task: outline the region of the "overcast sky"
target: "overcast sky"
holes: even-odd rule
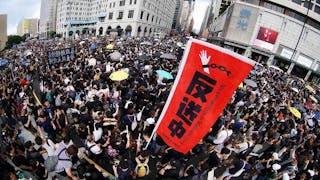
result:
[[[0,14],[7,14],[7,28],[8,34],[16,34],[17,30],[17,27],[20,21],[25,18],[39,18],[40,16],[40,8],[41,0],[0,0]]]
[[[193,15],[194,21],[194,28],[192,28],[196,31],[194,32],[198,32],[200,30],[203,18],[205,14],[206,8],[209,4],[211,0],[196,0],[196,2]]]
[[[7,26],[8,30],[8,34],[16,34],[17,32],[17,26],[22,19],[27,18],[40,18],[40,10],[41,0],[0,0],[0,14],[7,14],[8,18],[7,20],[8,22]],[[210,0],[196,0],[195,8],[193,17],[194,17],[195,22],[194,23],[194,29],[198,32],[201,26],[203,16],[204,18],[205,9],[208,5]]]

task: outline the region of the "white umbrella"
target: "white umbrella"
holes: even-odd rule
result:
[[[88,61],[88,65],[91,66],[96,66],[96,59],[94,58],[90,58]]]
[[[172,54],[163,54],[159,57],[161,58],[168,59],[176,60],[178,58],[174,55]]]
[[[244,82],[245,84],[254,88],[258,87],[257,86],[257,83],[254,81],[250,79],[245,79]]]
[[[85,41],[81,41],[79,44],[81,45],[85,43]]]
[[[25,56],[28,56],[33,54],[31,50],[26,50],[24,53]]]
[[[281,72],[285,72],[283,70],[276,66],[271,65],[271,66],[268,67],[270,68]]]
[[[117,61],[120,60],[121,56],[121,53],[117,51],[114,52],[109,55],[110,57],[113,61]]]
[[[294,88],[291,88],[294,92],[299,93],[299,90],[297,88],[293,87]]]

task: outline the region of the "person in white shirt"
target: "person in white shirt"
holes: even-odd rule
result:
[[[101,155],[102,151],[101,144],[99,144],[95,143],[94,138],[94,136],[92,135],[88,135],[86,143],[87,150],[89,155],[91,155],[95,157],[99,155]]]

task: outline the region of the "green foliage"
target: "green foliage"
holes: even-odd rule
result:
[[[12,35],[8,36],[8,41],[6,43],[6,49],[8,49],[12,47],[12,46],[20,43],[25,41],[26,39],[26,37],[24,36],[20,37],[22,36],[16,35]]]
[[[48,32],[48,37],[50,38],[54,38],[56,36],[56,32],[55,31],[52,31]]]
[[[191,32],[190,35],[194,37],[197,36],[198,36],[198,34],[194,32]]]

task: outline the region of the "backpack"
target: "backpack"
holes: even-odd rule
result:
[[[59,157],[62,153],[62,152],[66,151],[66,148],[63,148],[58,154],[58,155],[53,156],[49,156],[45,161],[44,163],[45,167],[49,173],[50,172],[51,172],[55,170],[56,165],[57,165],[59,160],[66,161],[70,161],[70,159],[60,159]]]
[[[147,163],[146,162],[142,163],[141,164],[140,160],[136,159],[137,163],[137,165],[135,169],[135,173],[137,177],[144,177],[149,174],[149,167]]]
[[[142,164],[141,165],[137,165],[137,170],[136,175],[137,173],[137,177],[143,177],[147,175],[147,169],[146,165]]]
[[[95,155],[91,150],[96,144],[94,144],[90,146],[86,145],[86,152],[89,158],[90,157],[91,157]]]

